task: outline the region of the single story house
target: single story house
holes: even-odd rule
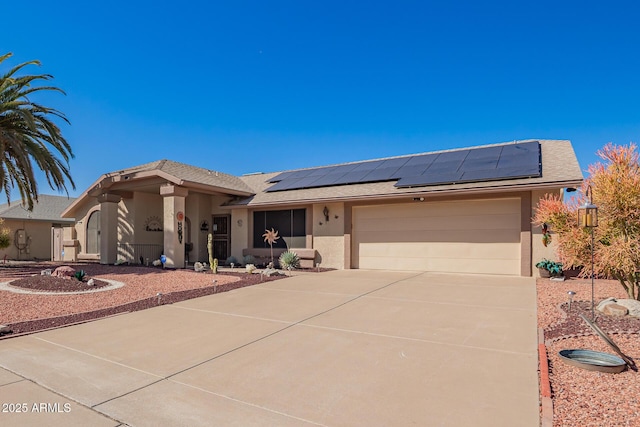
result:
[[[162,160],[103,175],[62,213],[63,218],[76,218],[75,226],[65,230],[65,260],[91,259],[110,264],[119,259],[137,263],[149,263],[164,253],[169,267],[184,267],[186,262],[207,261],[207,235],[212,233],[214,254],[221,262],[231,255],[242,261],[243,255],[268,256],[269,247],[262,237],[265,230],[276,229],[281,237],[273,248],[276,255],[287,249],[303,252],[311,264],[340,269],[360,268],[532,276],[536,262],[544,257],[553,258],[553,249],[542,246],[541,230],[531,224],[533,209],[544,193],[559,193],[563,188],[580,186],[583,177],[570,140],[527,140],[270,173],[258,173],[236,176],[166,160]]]
[[[7,249],[0,249],[0,258],[14,260],[62,260],[63,240],[63,229],[71,227],[75,224],[74,217],[61,218],[61,213],[76,199],[65,196],[45,195],[39,195],[32,211],[28,211],[20,201],[0,205],[0,216],[4,221],[3,226],[10,230],[11,244]]]

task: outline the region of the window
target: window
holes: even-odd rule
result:
[[[280,239],[275,242],[273,248],[302,248],[306,247],[306,209],[289,209],[291,210],[267,211],[255,211],[253,215],[253,244],[254,248],[270,248],[269,244],[265,242],[262,236],[266,230],[272,228],[277,231]]]

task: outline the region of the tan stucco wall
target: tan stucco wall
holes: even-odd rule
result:
[[[540,261],[545,258],[553,261],[557,261],[557,257],[556,252],[557,246],[554,238],[555,236],[553,229],[550,229],[552,238],[551,244],[545,247],[542,242],[542,232],[540,226],[532,225],[532,267],[534,277],[540,277],[539,272],[535,265]],[[555,190],[539,191],[532,191],[531,218],[533,218],[538,201],[546,194],[560,194],[561,189],[559,188]]]
[[[241,262],[243,258],[243,249],[248,248],[249,246],[249,213],[247,209],[238,209],[232,211],[231,222],[231,241],[232,255]]]
[[[3,226],[10,229],[11,245],[7,248],[0,251],[0,257],[2,260],[6,254],[7,259],[18,260],[31,260],[35,259],[46,260],[51,260],[51,232],[52,222],[9,220],[5,220]],[[20,254],[15,244],[16,231],[23,228],[26,232],[28,246]]]
[[[135,192],[132,199],[125,199],[120,203],[121,207],[120,211],[121,217],[121,222],[133,223],[133,227],[129,232],[129,226],[122,226],[119,231],[123,236],[132,235],[133,239],[123,241],[132,243],[143,244],[163,244],[163,232],[159,231],[149,231],[145,229],[148,222],[154,220],[158,220],[163,224],[163,198],[158,194]]]
[[[86,243],[86,230],[88,219],[93,212],[101,210],[96,198],[90,198],[88,202],[78,207],[78,208],[74,213],[76,219],[75,230],[76,237],[78,244],[76,247],[78,255],[85,253]],[[65,248],[65,259],[67,256],[67,251]]]
[[[317,261],[323,267],[341,269],[348,268],[345,264],[345,240],[344,236],[345,222],[345,208],[344,203],[329,203],[325,204],[314,204],[312,210],[312,223],[313,247],[318,253]],[[329,211],[329,221],[326,221],[323,211],[325,205]]]

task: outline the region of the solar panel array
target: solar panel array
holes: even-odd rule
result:
[[[395,187],[404,188],[496,180],[503,180],[541,176],[541,166],[540,145],[537,141],[442,152],[382,160],[367,161],[342,165],[283,172],[269,180],[273,185],[265,191],[269,192],[352,184],[379,182],[397,180]]]

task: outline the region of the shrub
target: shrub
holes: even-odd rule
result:
[[[85,270],[81,270],[74,273],[74,276],[77,280],[82,282],[84,279],[86,275],[87,274],[83,271]]]
[[[299,268],[300,264],[300,260],[298,256],[295,252],[290,251],[286,251],[281,254],[279,258],[279,263],[281,268],[290,270],[292,269]]]
[[[243,257],[243,264],[245,265],[250,264],[254,264],[255,266],[256,261],[255,257],[252,255],[247,255]]]
[[[535,267],[540,268],[546,270],[550,273],[551,276],[558,276],[562,275],[562,263],[560,263],[552,261],[545,259],[543,259],[543,260],[537,263]]]
[[[4,220],[0,218],[0,249],[5,249],[9,247],[11,243],[10,234],[10,229],[3,226]]]
[[[226,265],[230,265],[232,264],[237,265],[238,263],[237,259],[233,256],[229,256],[226,260]]]

